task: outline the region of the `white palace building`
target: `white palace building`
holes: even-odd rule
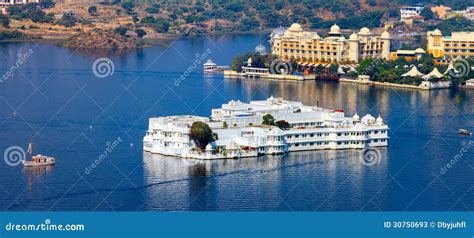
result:
[[[145,152],[189,158],[204,159],[213,159],[251,157],[267,154],[281,154],[286,152],[331,149],[363,149],[371,147],[387,146],[388,140],[388,127],[380,116],[376,118],[369,114],[361,118],[356,114],[352,117],[345,117],[343,110],[334,110],[321,108],[317,106],[307,106],[295,101],[288,101],[281,98],[271,97],[265,100],[246,103],[232,100],[218,109],[212,109],[212,118],[188,115],[149,118],[149,127],[143,140]],[[209,125],[213,132],[217,134],[218,139],[208,144],[204,151],[197,148],[190,135],[191,125],[197,121],[205,122]],[[271,114],[276,121],[283,120],[289,123],[290,127],[286,129],[281,129],[276,126],[261,125],[265,114]]]

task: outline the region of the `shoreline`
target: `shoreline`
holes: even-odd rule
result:
[[[417,86],[416,85],[400,84],[384,82],[370,81],[363,81],[345,78],[341,78],[338,82],[347,83],[353,83],[362,85],[375,86],[380,86],[396,88],[400,88],[422,90],[434,90],[445,89],[449,89],[453,87],[451,82],[447,81],[449,85],[449,86],[445,85],[437,86],[421,86],[424,84],[421,84]]]

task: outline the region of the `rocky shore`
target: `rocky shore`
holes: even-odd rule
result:
[[[98,48],[121,49],[142,47],[141,42],[135,34],[130,34],[121,35],[117,33],[112,30],[94,29],[87,32],[82,32],[78,34],[73,36],[62,44],[67,47],[82,48],[91,48],[89,49]]]

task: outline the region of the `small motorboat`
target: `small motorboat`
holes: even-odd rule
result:
[[[472,135],[472,132],[469,131],[464,129],[459,129],[458,133],[461,135],[465,135],[469,136]]]
[[[38,154],[39,155],[33,156],[32,157],[31,161],[25,160],[22,161],[23,166],[28,167],[48,166],[56,164],[55,163],[55,158]],[[32,143],[29,143],[28,151],[27,151],[31,156],[32,154]]]

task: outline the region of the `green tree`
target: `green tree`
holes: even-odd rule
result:
[[[275,121],[273,116],[271,114],[267,114],[263,116],[263,120],[262,125],[275,125]]]
[[[142,18],[140,22],[142,22],[140,23],[144,25],[148,25],[155,24],[156,23],[156,19],[152,16],[146,16]]]
[[[426,7],[421,11],[420,15],[425,18],[423,19],[426,20],[432,20],[434,18],[434,14],[433,13],[430,9],[431,8]]]
[[[120,36],[125,36],[126,32],[127,34],[128,29],[125,27],[116,27],[114,31],[118,34],[122,35]]]
[[[147,34],[146,31],[140,28],[138,29],[136,29],[135,32],[137,35],[137,37],[141,39],[142,38]]]
[[[132,18],[132,20],[134,23],[135,24],[136,24],[141,20],[137,17],[139,16],[134,15]]]
[[[97,12],[97,7],[93,5],[94,6],[90,6],[88,9],[88,13],[91,15],[95,15]]]
[[[209,125],[203,122],[197,121],[199,122],[194,122],[191,127],[190,138],[195,142],[196,146],[202,149],[206,149],[205,148],[213,139],[213,133]]]
[[[71,27],[76,25],[76,20],[72,15],[68,14],[63,14],[62,18],[58,21],[58,24],[62,25],[66,27]]]
[[[7,28],[9,27],[10,21],[8,17],[1,13],[0,14],[0,22],[3,27]]]
[[[287,121],[283,120],[278,120],[280,121],[276,121],[275,124],[278,127],[283,130],[290,128],[290,124]]]
[[[157,19],[155,24],[154,27],[155,31],[159,33],[164,33],[168,32],[170,25],[170,23],[164,19],[160,18],[161,19]]]
[[[145,11],[148,13],[152,14],[156,14],[160,12],[160,5],[158,4],[153,4],[152,6],[145,8]]]
[[[131,15],[132,14],[134,13],[133,7],[134,9],[135,5],[135,4],[131,2],[126,2],[122,4],[121,7],[126,10],[127,14]]]

